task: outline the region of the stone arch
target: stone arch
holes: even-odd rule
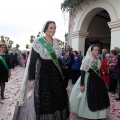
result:
[[[77,30],[78,30],[82,31],[87,32],[87,31],[89,24],[94,16],[98,13],[103,10],[106,10],[108,13],[110,17],[112,23],[112,21],[117,21],[118,20],[117,15],[117,14],[114,8],[109,2],[105,1],[100,1],[102,2],[95,2],[94,4],[90,5],[89,6],[83,13],[82,16],[80,16],[77,26]]]

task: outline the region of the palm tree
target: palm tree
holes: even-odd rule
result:
[[[16,44],[16,49],[18,50],[20,46],[19,44]]]
[[[7,46],[8,44],[8,50],[10,50],[11,49],[14,42],[11,40],[9,40]]]
[[[28,44],[26,44],[26,49],[30,49],[30,45]]]
[[[1,37],[0,35],[1,39],[0,41],[3,43],[5,43],[5,42],[3,34]]]
[[[1,39],[2,40],[4,40],[4,36],[2,34]]]
[[[34,39],[35,41],[35,36],[31,35],[30,38],[30,43],[33,43]]]
[[[38,33],[37,37],[41,37],[41,32],[38,32]]]
[[[9,42],[10,37],[9,39],[9,37],[5,37],[5,41],[7,45]]]

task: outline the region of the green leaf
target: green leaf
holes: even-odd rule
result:
[[[86,1],[88,0],[64,0],[63,4],[62,2],[61,5],[61,10],[64,12],[70,12],[72,8],[74,10],[75,12],[77,7],[78,7],[84,2],[86,2],[88,4]],[[80,8],[81,8],[82,7],[80,7]]]

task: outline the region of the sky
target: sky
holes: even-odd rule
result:
[[[56,22],[56,26],[57,26],[55,37],[63,41],[65,40],[64,34],[68,32],[68,14],[64,15],[61,10],[61,3],[65,0],[0,0],[0,36],[3,35],[8,37],[15,42],[14,43],[13,47],[14,46],[19,43],[21,51],[22,50],[25,49],[25,45],[28,44],[29,44],[30,36],[32,35],[37,36],[38,32],[40,32],[41,31],[43,26],[48,20],[52,20]]]

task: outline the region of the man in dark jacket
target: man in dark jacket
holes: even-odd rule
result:
[[[13,50],[10,55],[11,63],[12,69],[16,68],[14,67],[17,66],[16,64],[17,58],[17,52],[14,50]]]
[[[74,56],[70,51],[70,47],[68,44],[65,49],[65,53],[64,51],[61,55],[62,63],[62,70],[64,78],[66,89],[68,85],[68,82],[71,70],[71,67],[74,61]]]

